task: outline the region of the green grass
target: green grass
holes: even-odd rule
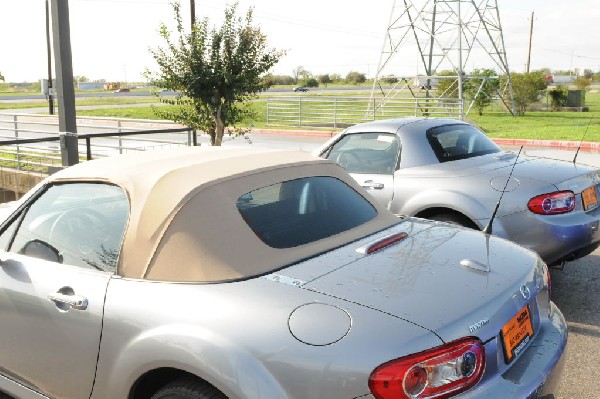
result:
[[[600,142],[600,93],[590,91],[586,96],[586,104],[589,108],[590,112],[571,112],[567,111],[557,112],[528,112],[523,116],[513,117],[509,114],[495,113],[484,113],[482,117],[473,112],[469,115],[468,120],[480,126],[490,137],[499,138],[518,138],[540,140],[559,140],[580,141],[582,137],[586,141]]]
[[[480,126],[492,138],[519,138],[541,140],[560,140],[579,141],[583,137],[585,141],[600,142],[600,92],[587,92],[586,97],[586,104],[589,108],[590,112],[527,112],[524,116],[514,117],[507,113],[484,111],[484,116],[478,116],[474,110],[468,115],[467,120]],[[160,119],[149,105],[148,107],[120,107],[89,110],[78,110],[77,114],[83,116],[93,116],[144,119]],[[145,97],[141,98],[129,97],[117,98],[111,97],[82,99],[77,101],[78,105],[96,105],[157,103],[157,97]],[[242,126],[252,125],[257,128],[266,128],[266,98],[262,96],[251,104],[257,115],[256,119],[245,121]],[[327,96],[347,96],[347,93],[339,92]],[[47,103],[38,103],[38,106],[47,106]],[[0,104],[1,110],[6,104]],[[18,106],[27,107],[26,103]]]

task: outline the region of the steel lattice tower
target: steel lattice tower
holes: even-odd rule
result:
[[[394,0],[384,43],[372,91],[369,113],[373,115],[387,100],[407,92],[421,102],[420,107],[426,102],[424,115],[429,115],[436,98],[449,97],[455,99],[458,116],[462,119],[471,108],[472,103],[467,104],[463,95],[463,84],[466,79],[475,78],[466,74],[467,65],[472,65],[472,69],[493,69],[497,74],[506,76],[505,85],[498,90],[497,97],[502,100],[509,111],[513,112],[514,105],[508,64],[497,1],[493,0]],[[443,85],[456,92],[451,95],[431,89],[442,79],[454,79],[453,83]],[[402,77],[389,88],[389,81],[385,83],[387,76]],[[483,82],[490,77],[479,77],[478,82]],[[401,73],[408,70],[416,71],[411,74]],[[437,75],[444,70],[444,76]]]

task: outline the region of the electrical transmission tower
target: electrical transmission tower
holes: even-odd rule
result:
[[[468,114],[478,96],[488,96],[492,90],[494,100],[502,101],[504,107],[512,113],[514,109],[513,95],[497,0],[394,0],[384,43],[372,90],[367,118],[375,118],[378,113],[382,113],[393,98],[396,105],[399,97],[410,95],[410,105],[416,114],[429,116],[444,115],[457,116],[461,119]],[[465,73],[469,64],[470,70],[487,71],[483,76],[471,76]],[[465,98],[464,89],[469,86],[469,102]],[[506,79],[500,79],[499,75],[504,75]],[[496,73],[490,74],[490,69]]]

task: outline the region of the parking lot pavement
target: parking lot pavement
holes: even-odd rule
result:
[[[573,262],[568,263],[563,271],[551,269],[552,299],[562,311],[568,323],[569,332],[567,356],[564,368],[564,372],[556,399],[595,398],[600,398],[600,381],[598,369],[598,359],[600,359],[600,298],[599,290],[600,285],[600,248],[588,256]]]

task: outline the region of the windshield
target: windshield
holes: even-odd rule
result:
[[[430,129],[427,133],[427,138],[435,154],[440,162],[445,162],[474,157],[494,153],[501,152],[500,148],[484,134],[473,126],[465,124],[457,124],[455,125],[446,125]]]

